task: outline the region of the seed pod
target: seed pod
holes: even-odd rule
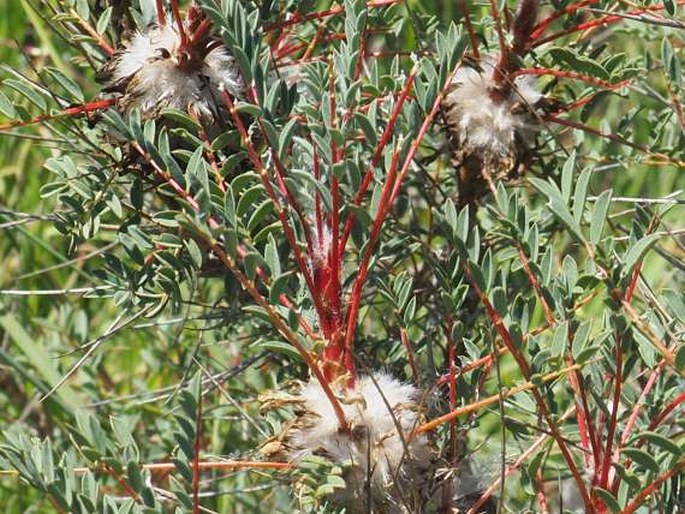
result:
[[[372,376],[360,377],[353,389],[337,391],[340,403],[350,427],[345,431],[340,430],[339,423],[330,402],[317,382],[311,382],[303,386],[299,393],[290,397],[290,403],[297,407],[297,415],[281,435],[268,441],[265,449],[272,450],[276,441],[282,455],[296,462],[309,454],[327,458],[333,464],[343,466],[346,488],[335,492],[330,499],[335,504],[346,507],[346,513],[367,512],[366,507],[370,504],[373,512],[422,512],[427,489],[431,482],[434,467],[433,454],[428,438],[424,435],[412,436],[411,432],[420,423],[421,411],[418,401],[419,391],[413,386],[402,383],[387,375],[378,373]]]
[[[233,58],[222,42],[210,35],[209,20],[204,18],[201,11],[191,10],[182,30],[169,19],[164,25],[153,24],[143,31],[139,31],[117,51],[99,72],[98,79],[104,83],[103,92],[117,95],[117,105],[124,113],[138,107],[144,118],[157,118],[165,107],[179,109],[196,116],[210,137],[217,135],[229,124],[230,117],[222,99],[221,90],[225,89],[233,97],[243,97],[244,82]]]
[[[477,68],[464,64],[457,72],[453,80],[452,89],[443,102],[444,116],[450,144],[452,161],[458,172],[459,202],[461,206],[475,203],[488,189],[488,182],[494,180],[510,180],[520,175],[530,162],[533,143],[539,128],[537,111],[544,98],[535,88],[529,77],[517,76],[511,83],[497,84],[493,78],[495,66],[488,61]]]

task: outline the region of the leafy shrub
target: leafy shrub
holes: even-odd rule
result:
[[[26,56],[8,56],[0,96],[7,173],[0,181],[3,220],[0,379],[3,383],[0,497],[8,512],[293,512],[357,512],[483,510],[605,512],[675,512],[683,502],[682,386],[685,369],[682,245],[679,228],[685,123],[682,108],[680,3],[632,5],[600,1],[469,5],[389,0],[330,2],[206,0],[181,8],[176,1],[93,2],[45,0],[21,11],[33,27],[22,43]]]

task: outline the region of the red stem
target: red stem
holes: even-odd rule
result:
[[[261,120],[257,121],[264,136],[267,141],[275,168],[276,181],[280,191],[286,197],[288,205],[292,207],[301,223],[309,252],[311,255],[312,247],[311,233],[308,222],[301,206],[295,197],[288,188],[285,179],[286,170],[276,151],[270,143],[265,129]],[[251,94],[253,103],[257,104],[257,99]]]
[[[300,62],[309,58],[313,53],[316,47],[319,42],[324,36],[327,29],[328,21],[327,19],[320,23],[316,33],[314,37],[311,41],[307,47],[306,51],[298,61]]]
[[[195,30],[191,35],[190,45],[195,44],[205,38],[205,37],[211,28],[211,20],[208,18],[204,18],[200,23]]]
[[[632,299],[637,283],[639,279],[642,265],[642,261],[639,261],[635,267],[632,274],[631,279],[624,298],[626,302],[630,303]]]
[[[222,263],[233,274],[243,287],[266,313],[274,326],[283,336],[298,352],[321,387],[324,393],[330,402],[338,420],[341,431],[349,431],[349,425],[344,412],[337,398],[309,350],[305,348],[296,335],[285,323],[280,316],[259,292],[252,281],[245,276],[238,268],[232,257],[215,241],[209,235],[202,233],[198,235],[211,248]]]
[[[609,421],[606,445],[604,452],[604,458],[599,485],[605,489],[609,489],[609,472],[613,455],[612,448],[618,420],[618,410],[621,400],[622,379],[623,353],[621,336],[617,332],[616,337],[616,372],[613,378],[614,382],[614,396],[610,421]]]
[[[471,13],[467,5],[466,0],[460,0],[460,5],[469,37],[474,58],[479,61],[480,57],[478,47],[478,41],[476,33],[471,20]]]
[[[545,298],[538,280],[534,273],[533,273],[528,259],[520,242],[516,240],[516,246],[520,261],[522,263],[524,271],[530,282],[543,310],[547,323],[551,327],[555,325],[555,320],[554,315]]]
[[[583,399],[583,394],[581,391],[580,383],[583,377],[578,370],[576,372],[569,374],[569,379],[574,395],[576,416],[581,442],[581,446],[584,450],[583,457],[586,467],[589,467],[591,455],[589,440],[589,433],[586,413],[582,407]],[[568,367],[574,363],[573,359],[568,353],[565,361]]]
[[[544,19],[536,25],[531,34],[530,39],[533,40],[538,39],[552,22],[562,17],[567,14],[570,14],[588,5],[591,5],[599,2],[599,0],[586,0],[573,4],[569,5],[562,9],[555,10],[551,15]]]
[[[359,188],[353,201],[353,205],[360,205],[367,190],[373,178],[373,171],[379,164],[384,150],[392,136],[395,125],[404,104],[410,93],[416,74],[417,69],[413,69],[408,78],[399,98],[396,103],[387,125],[377,145],[371,162],[365,173]],[[347,219],[345,225],[342,238],[339,245],[340,251],[344,250],[356,218],[353,212]]]
[[[662,423],[665,418],[679,405],[685,401],[685,392],[679,395],[676,399],[669,403],[667,407],[651,422],[649,426],[649,430],[652,430]]]
[[[536,474],[536,478],[537,492],[536,497],[541,510],[541,514],[549,514],[549,507],[544,486],[544,480],[542,467],[539,467]]]
[[[414,383],[418,386],[420,383],[420,376],[414,352],[411,342],[405,329],[403,327],[400,331],[400,337],[407,354],[408,359]]]
[[[237,129],[241,137],[243,144],[247,148],[248,155],[264,186],[268,196],[272,200],[286,237],[294,253],[295,259],[307,285],[311,297],[320,320],[324,319],[325,310],[322,303],[315,285],[306,263],[303,257],[292,228],[288,220],[286,211],[283,209],[270,181],[266,170],[250,139],[246,129],[237,111],[229,94],[223,89],[222,94],[225,103],[230,112]]]
[[[535,48],[563,36],[593,28],[606,25],[620,21],[625,17],[618,15],[605,15],[594,20],[588,21],[550,35],[544,38],[539,39],[531,37],[534,42],[529,46],[529,50]],[[633,10],[628,12],[629,15],[639,15],[646,12],[657,12],[662,10],[666,7],[661,3],[660,5],[649,6],[642,8]],[[685,5],[685,0],[678,0],[674,3],[678,5]],[[534,34],[538,33],[537,29]]]
[[[528,43],[536,21],[538,16],[539,4],[539,0],[519,0],[519,2],[512,25],[511,31],[513,35],[513,42],[512,51],[517,54],[521,55],[525,50]]]
[[[521,68],[510,75],[512,78],[519,75],[537,75],[535,76],[551,75],[560,78],[568,78],[577,80],[596,86],[608,89],[616,89],[624,86],[630,83],[630,80],[625,80],[615,84],[610,82],[599,79],[592,76],[570,71],[557,70],[545,68]]]
[[[186,49],[188,45],[188,36],[185,30],[182,17],[179,9],[178,0],[170,0],[171,4],[171,8],[173,17],[176,23],[178,32],[181,39],[180,48]]]
[[[490,320],[517,363],[525,379],[530,381],[531,375],[529,364],[517,346],[499,314],[492,305],[488,297],[480,288],[474,278],[469,266],[465,261],[464,269],[466,277],[480,299]],[[532,389],[532,393],[537,404],[540,412],[546,421],[570,471],[576,482],[587,512],[594,513],[595,511],[584,482],[563,437],[548,410],[543,398],[537,389]]]
[[[165,11],[163,3],[163,0],[156,0],[156,6],[158,25],[163,28],[166,24],[166,20]]]
[[[289,19],[281,22],[270,24],[265,27],[266,32],[278,30],[305,22],[319,19],[335,15],[344,11],[344,7],[339,5],[327,10],[313,13],[305,16],[301,16],[297,13]],[[405,0],[375,0],[367,3],[367,7],[370,8],[381,7],[398,3],[401,3]]]
[[[83,105],[67,108],[55,114],[44,114],[25,121],[19,120],[13,121],[0,126],[0,130],[4,130],[31,125],[47,121],[66,116],[72,116],[91,112],[108,108],[116,103],[116,99],[112,98],[88,103]]]
[[[495,68],[493,74],[493,79],[496,84],[501,84],[506,78],[504,71],[508,69],[509,59],[509,47],[505,39],[498,8],[496,0],[490,0],[490,9],[491,15],[494,20],[500,48],[500,57],[498,65]]]
[[[147,153],[137,141],[131,143],[133,147],[153,168],[154,173],[171,187],[177,195],[188,203],[194,211],[199,212],[200,208],[198,203],[193,196],[182,187],[171,175],[168,171],[163,170],[151,156]],[[210,216],[208,219],[209,228],[215,229],[220,226],[214,217]]]
[[[579,389],[583,412],[583,417],[587,423],[587,426],[589,441],[592,448],[592,453],[594,468],[592,469],[596,469],[600,466],[601,451],[599,438],[591,414],[583,381],[580,372],[576,372],[577,381]]]
[[[94,39],[99,47],[104,51],[107,56],[112,56],[116,50],[105,40],[103,36],[96,31],[86,20],[82,19],[78,13],[72,8],[69,12],[78,18],[78,23],[81,27],[89,35]]]
[[[279,470],[288,470],[293,468],[293,464],[289,462],[271,461],[239,461],[223,460],[221,461],[203,461],[199,462],[199,467],[201,471],[227,470],[247,470],[251,469],[256,470],[266,469]],[[157,462],[138,466],[143,470],[149,471],[152,474],[167,474],[178,469],[174,462]],[[79,475],[85,474],[91,472],[99,472],[101,468],[98,465],[93,467],[78,467],[71,470],[74,474]],[[103,468],[107,473],[109,468]]]
[[[369,238],[365,246],[364,254],[360,263],[358,272],[352,290],[350,300],[350,306],[347,313],[347,319],[345,337],[345,347],[346,351],[351,352],[356,330],[358,312],[361,299],[362,288],[368,272],[370,260],[379,237],[386,214],[392,204],[391,197],[391,192],[396,180],[399,157],[399,144],[394,150],[391,162],[381,194],[376,213]]]
[[[593,128],[568,119],[563,119],[553,115],[546,116],[543,120],[584,131],[625,145],[645,153],[663,162],[669,163],[679,167],[685,166],[685,163],[674,160],[667,155],[658,152],[654,152],[645,146],[630,142],[615,134],[611,133],[605,133]]]
[[[662,360],[656,368],[652,372],[631,412],[631,414],[622,433],[618,444],[614,453],[614,461],[618,462],[620,451],[630,437],[634,428],[638,416],[641,408],[645,405],[645,400],[655,383],[667,361]],[[621,481],[619,476],[615,475],[611,489],[612,493],[616,494]]]
[[[341,252],[338,248],[340,233],[340,198],[339,181],[332,170],[336,164],[342,160],[342,155],[332,137],[330,147],[332,158],[330,174],[330,189],[332,205],[331,213],[327,218],[328,225],[331,235],[331,242],[324,259],[326,259],[326,287],[323,293],[326,308],[324,333],[327,339],[327,345],[323,353],[323,357],[326,367],[327,379],[332,380],[338,377],[343,369],[348,373],[348,387],[352,387],[356,381],[354,359],[350,349],[346,348],[341,330],[341,288],[340,284],[341,262]],[[329,89],[328,96],[331,130],[337,126],[335,87],[335,77],[332,63],[329,63]]]
[[[675,467],[667,472],[663,473],[654,479],[652,483],[646,487],[636,496],[634,500],[627,505],[621,512],[621,514],[631,514],[636,511],[639,506],[658,488],[667,480],[678,473],[685,468],[685,459],[681,459]]]

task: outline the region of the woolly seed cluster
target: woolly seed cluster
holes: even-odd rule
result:
[[[344,477],[348,486],[330,499],[346,507],[348,512],[365,512],[369,490],[374,512],[419,512],[422,492],[430,478],[432,466],[430,444],[424,435],[410,437],[411,431],[418,426],[420,419],[418,400],[419,392],[414,386],[403,383],[383,373],[377,373],[371,376],[360,377],[353,388],[337,391],[341,405],[350,426],[350,431],[342,431],[330,401],[316,381],[309,382],[288,402],[296,405],[297,417],[281,438],[284,442],[286,455],[294,462],[308,455],[326,456],[332,463],[343,465],[346,471]]]
[[[183,45],[183,39],[174,23],[170,20],[163,26],[153,24],[145,32],[138,32],[110,60],[101,71],[100,78],[106,84],[102,91],[119,94],[118,107],[125,112],[138,107],[145,118],[157,117],[163,108],[176,108],[197,115],[204,127],[215,132],[228,121],[228,114],[222,99],[221,90],[225,88],[233,97],[241,97],[245,86],[231,54],[221,42],[206,38],[201,41]]]
[[[539,129],[536,112],[544,96],[534,88],[534,78],[519,75],[509,83],[497,84],[493,78],[495,66],[487,61],[479,69],[466,65],[462,66],[455,75],[450,93],[446,97],[443,105],[448,132],[451,140],[453,161],[460,173],[460,196],[466,196],[462,203],[469,203],[482,192],[477,186],[483,186],[483,173],[499,179],[511,178],[519,173],[528,157],[536,135]]]

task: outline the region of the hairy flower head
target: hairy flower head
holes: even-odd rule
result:
[[[429,441],[424,435],[412,436],[411,432],[420,423],[419,392],[414,386],[402,383],[386,374],[378,373],[371,376],[360,377],[351,389],[339,390],[339,400],[350,428],[346,431],[342,430],[329,399],[316,381],[309,382],[289,401],[297,406],[298,415],[281,439],[285,442],[287,456],[295,462],[309,455],[324,456],[333,463],[345,466],[347,487],[332,499],[347,507],[349,512],[357,512],[356,508],[363,505],[369,489],[377,510],[385,512],[380,506],[399,505],[398,496],[416,499],[425,484],[432,465]]]
[[[163,108],[176,108],[196,115],[207,129],[227,120],[228,113],[220,91],[225,88],[233,97],[241,97],[244,87],[243,81],[232,56],[220,41],[201,34],[195,40],[192,33],[186,38],[180,33],[177,26],[170,21],[164,25],[153,24],[143,31],[139,31],[112,58],[101,71],[101,78],[105,83],[104,92],[119,93],[118,106],[125,112],[137,107],[146,118],[155,118]]]
[[[516,77],[510,87],[503,88],[494,83],[493,76],[494,67],[486,62],[481,70],[468,66],[462,66],[457,72],[453,80],[453,89],[448,95],[445,102],[448,125],[458,147],[464,152],[479,152],[488,161],[497,164],[505,160],[514,161],[520,152],[531,145],[538,129],[534,111],[543,96],[534,87],[534,83],[529,77],[521,76]]]

